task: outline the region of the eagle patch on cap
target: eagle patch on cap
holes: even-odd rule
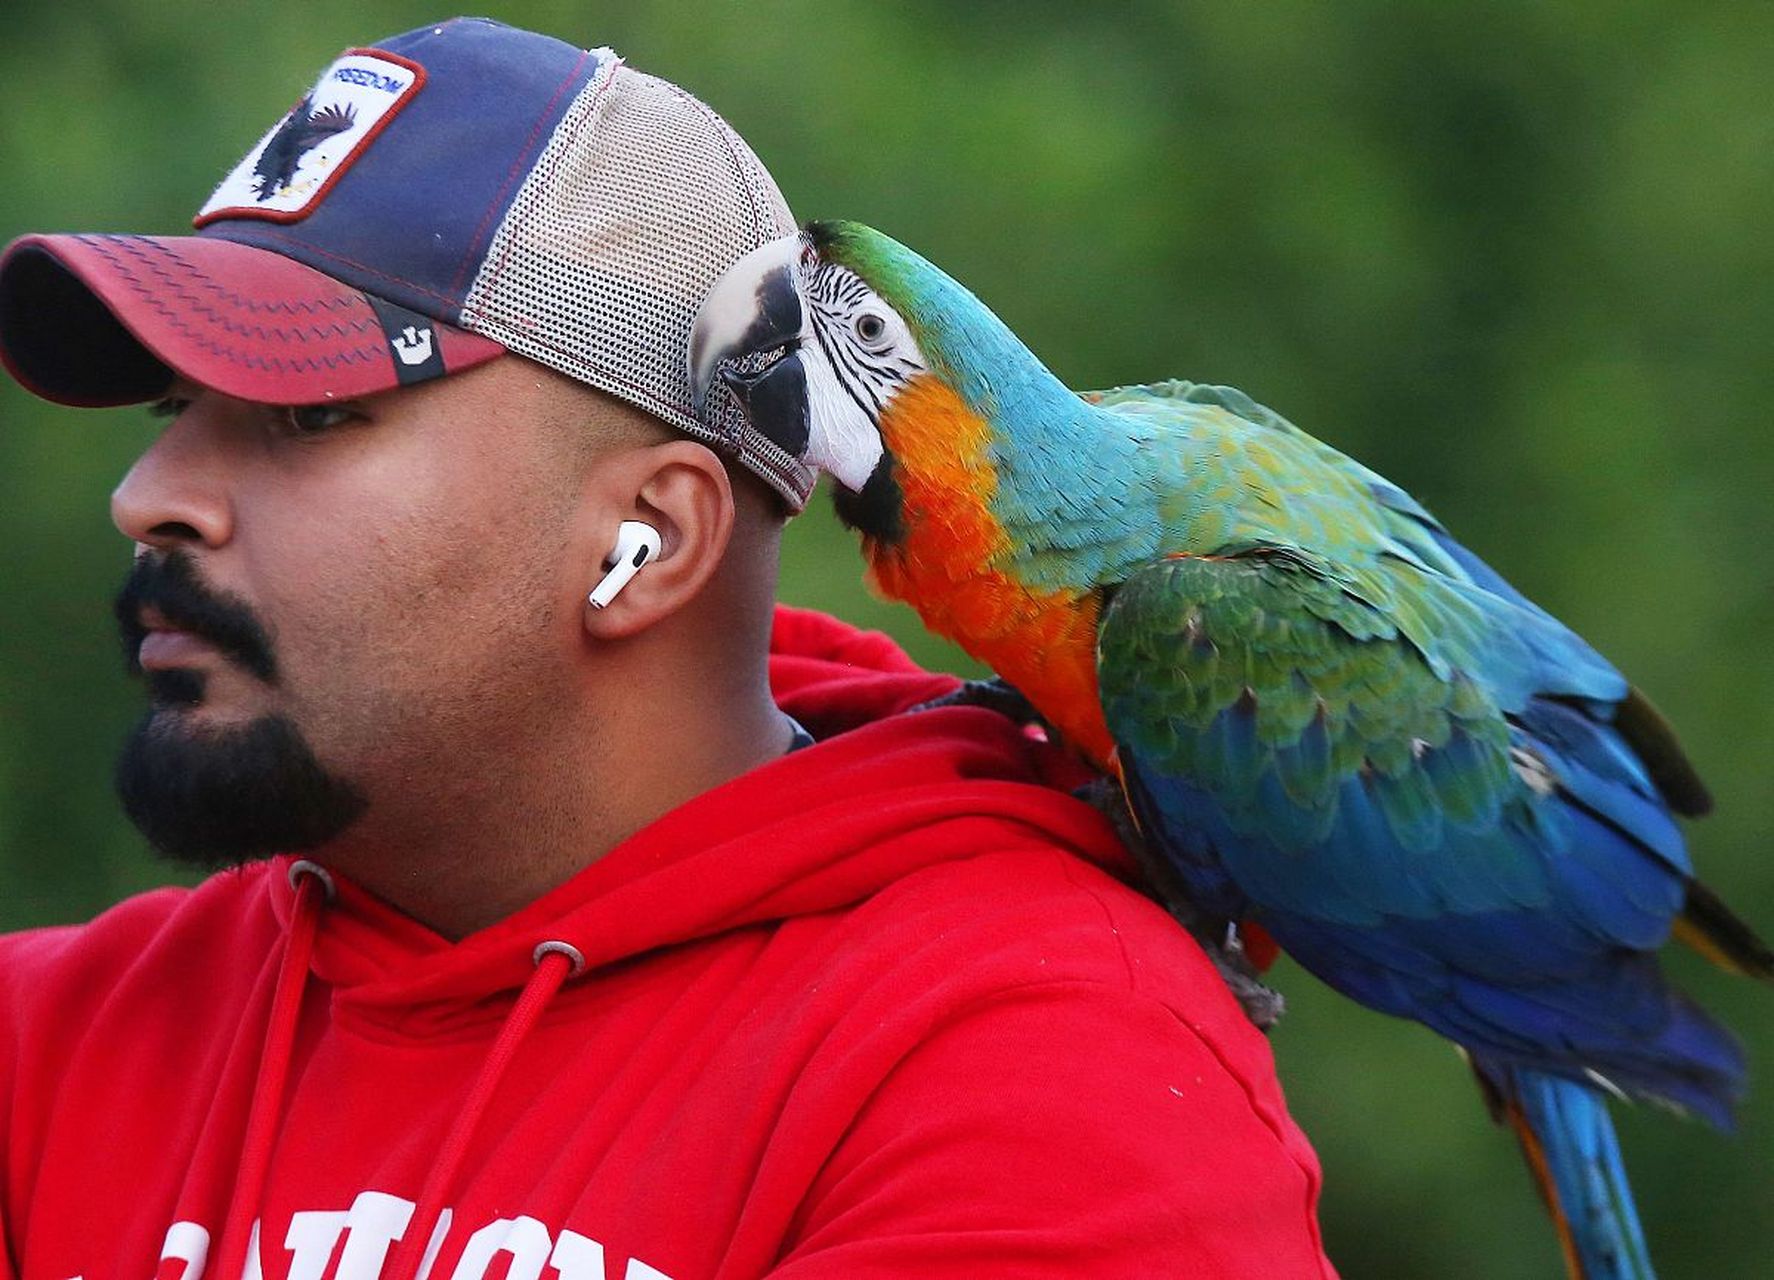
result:
[[[278,124],[273,127],[222,182],[193,220],[197,228],[223,217],[259,217],[286,223],[306,216],[369,143],[423,84],[424,68],[409,60],[378,50],[353,49],[332,62],[313,87]]]

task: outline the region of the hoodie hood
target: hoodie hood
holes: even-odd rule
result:
[[[909,709],[955,688],[956,680],[919,669],[887,636],[852,629],[822,614],[780,607],[769,662],[778,705],[815,734],[816,743],[735,778],[664,815],[548,894],[499,923],[453,943],[341,878],[334,899],[324,910],[311,962],[314,974],[333,988],[335,1014],[417,1037],[499,1019],[534,972],[534,948],[547,940],[567,943],[585,957],[579,982],[622,960],[752,925],[849,907],[916,870],[994,850],[1059,846],[1128,880],[1132,865],[1102,817],[1069,793],[1090,776],[1071,754],[991,711],[963,707],[905,714]],[[286,926],[294,913],[294,891],[281,873],[272,878],[273,908]]]

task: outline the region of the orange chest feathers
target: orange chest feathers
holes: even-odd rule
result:
[[[895,473],[903,498],[901,539],[863,539],[873,587],[887,597],[913,605],[929,628],[956,643],[1020,690],[1069,742],[1100,768],[1108,768],[1113,746],[1102,717],[1095,670],[1095,646],[1099,604],[1097,593],[1075,595],[1029,588],[1007,569],[1011,540],[991,512],[997,477],[988,452],[991,428],[942,383],[924,376],[901,390],[881,417],[882,438],[899,464]]]

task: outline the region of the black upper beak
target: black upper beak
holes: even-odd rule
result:
[[[810,438],[810,406],[804,365],[798,350],[784,355],[758,372],[748,373],[727,365],[719,366],[719,375],[739,401],[753,427],[797,458],[804,453]]]

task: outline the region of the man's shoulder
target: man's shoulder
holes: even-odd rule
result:
[[[866,1256],[879,1242],[850,1239],[844,1213],[858,1204],[913,1217],[928,1239],[961,1238],[983,1220],[1041,1223],[1021,1273],[1330,1275],[1313,1217],[1321,1174],[1309,1145],[1287,1114],[1269,1048],[1193,938],[1146,895],[1063,846],[1032,843],[920,868],[885,886],[808,938],[816,967],[794,984],[797,1007],[831,1022],[802,1079],[809,1095],[826,1083],[843,1102],[844,1137],[825,1157],[796,1250],[818,1274],[847,1246]],[[896,1253],[892,1273],[941,1269],[933,1254],[913,1266]],[[1136,1189],[1142,1207],[1129,1211],[1128,1188]],[[932,1224],[954,1223],[952,1238]]]
[[[208,963],[225,954],[238,964],[244,946],[260,935],[269,941],[278,934],[266,887],[268,864],[215,874],[194,888],[168,886],[131,896],[86,923],[43,927],[0,936],[0,1001],[13,1016],[33,1004],[59,1009],[64,1017],[71,1006],[82,1007],[116,990],[126,975]]]
[[[881,916],[872,927],[905,927],[965,937],[969,945],[1004,964],[1006,978],[1021,970],[1030,979],[1096,981],[1165,999],[1217,975],[1196,942],[1148,895],[1103,868],[1061,846],[1036,842],[925,867],[884,888],[859,910]]]
[[[883,983],[945,994],[951,1006],[1000,1000],[1016,992],[1073,990],[1081,1000],[1114,999],[1130,1007],[1149,1005],[1165,1011],[1184,1033],[1212,1044],[1237,1074],[1272,1081],[1273,1066],[1266,1039],[1251,1024],[1200,945],[1153,899],[1104,869],[1062,847],[1035,843],[923,868],[883,888],[852,911],[832,939],[831,966],[868,965]]]

